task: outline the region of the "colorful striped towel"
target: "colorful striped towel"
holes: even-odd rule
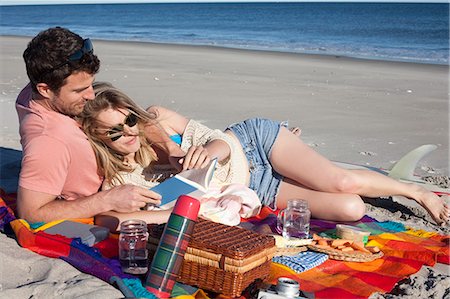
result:
[[[3,200],[0,196],[0,232],[5,232],[10,225],[19,245],[42,255],[52,258],[59,258],[67,262],[82,272],[90,274],[118,287],[125,297],[142,298],[157,298],[154,294],[150,293],[143,285],[139,277],[127,274],[122,271],[117,256],[118,252],[117,241],[117,236],[111,234],[109,238],[96,244],[93,248],[83,244],[79,238],[69,238],[59,235],[53,235],[45,233],[43,229],[51,226],[52,223],[41,224],[33,228],[29,223],[22,219],[16,219],[11,209],[10,210]],[[207,298],[201,290],[196,292],[192,295],[186,292],[184,288],[181,284],[176,284],[172,294],[173,297],[182,296],[185,298]],[[84,219],[80,221],[85,223],[89,220]],[[55,221],[54,225],[61,221]]]
[[[414,231],[394,222],[379,222],[372,218],[366,216],[360,221],[348,224],[370,230],[372,234],[369,239],[369,245],[378,245],[385,254],[382,258],[369,262],[362,263],[337,261],[329,259],[321,264],[306,271],[298,273],[286,266],[278,263],[272,263],[269,282],[275,284],[279,277],[288,277],[299,281],[303,291],[314,293],[315,298],[366,298],[375,292],[385,293],[391,291],[397,282],[417,272],[424,265],[433,265],[437,262],[449,263],[449,237],[422,231]],[[111,238],[96,244],[96,248],[88,247],[77,240],[49,235],[41,231],[34,231],[24,220],[15,220],[14,216],[0,198],[0,231],[8,222],[12,225],[18,241],[21,246],[50,257],[60,258],[68,262],[81,271],[98,277],[110,283],[118,286],[125,296],[136,297],[142,297],[151,296],[136,277],[122,273],[117,261],[113,257],[117,250],[110,249],[117,245],[117,239]],[[250,225],[257,231],[275,230],[274,222],[276,215],[267,208],[263,208],[259,216],[251,219],[245,224]],[[330,236],[334,235],[336,223],[327,221],[313,220],[311,224],[311,230],[322,235]],[[193,295],[197,298],[207,298],[203,292],[199,291]]]
[[[315,298],[366,298],[376,292],[386,293],[391,291],[397,282],[417,272],[424,265],[432,266],[437,262],[449,264],[449,237],[423,231],[415,231],[404,226],[400,223],[390,221],[384,222],[379,222],[370,217],[366,216],[359,221],[345,224],[356,226],[371,232],[368,245],[378,245],[385,255],[381,258],[370,262],[359,263],[355,262],[347,262],[328,259],[321,264],[307,271],[299,273],[283,264],[273,262],[269,281],[274,285],[279,277],[288,277],[298,281],[303,291],[314,293]],[[276,231],[276,215],[267,208],[263,209],[259,216],[251,219],[243,226],[248,226],[257,231]],[[311,231],[324,236],[331,237],[335,236],[336,222],[313,219],[311,223]]]

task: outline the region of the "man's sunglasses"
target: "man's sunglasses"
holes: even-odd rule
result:
[[[90,39],[88,38],[83,40],[83,44],[82,48],[69,55],[66,61],[54,67],[43,73],[43,75],[49,74],[50,73],[57,69],[58,69],[67,64],[74,61],[78,61],[86,54],[94,53],[93,52],[93,45]]]
[[[123,124],[119,124],[113,127],[106,132],[105,136],[113,141],[113,142],[117,140],[125,134],[124,131],[124,127],[125,123],[129,128],[133,127],[137,124],[138,120],[138,117],[134,112],[130,111],[130,112],[126,117]]]

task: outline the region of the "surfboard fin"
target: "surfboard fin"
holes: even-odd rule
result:
[[[395,179],[412,180],[418,180],[414,176],[414,172],[417,166],[418,162],[431,152],[435,150],[437,146],[433,144],[429,144],[425,145],[422,145],[411,151],[402,157],[392,168],[389,172],[388,176]]]

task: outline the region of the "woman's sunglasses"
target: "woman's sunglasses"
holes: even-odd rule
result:
[[[126,125],[131,128],[137,125],[138,119],[138,117],[134,112],[130,111],[130,112],[126,117],[123,124],[119,124],[113,127],[106,132],[105,136],[113,141],[113,142],[116,141],[125,134],[124,131],[124,125]]]

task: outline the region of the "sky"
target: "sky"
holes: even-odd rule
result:
[[[120,0],[0,0],[0,5],[25,5],[32,4],[36,5],[45,4],[83,4],[106,3],[141,3],[182,2],[301,2],[303,1],[281,0],[283,1],[263,0],[249,0],[245,1],[227,0],[167,0],[163,1],[151,0],[132,0],[128,1]],[[326,0],[308,0],[311,2],[408,2],[431,3],[437,2],[442,3],[448,3],[448,0],[394,0],[396,1],[388,0],[336,0],[332,1]]]

